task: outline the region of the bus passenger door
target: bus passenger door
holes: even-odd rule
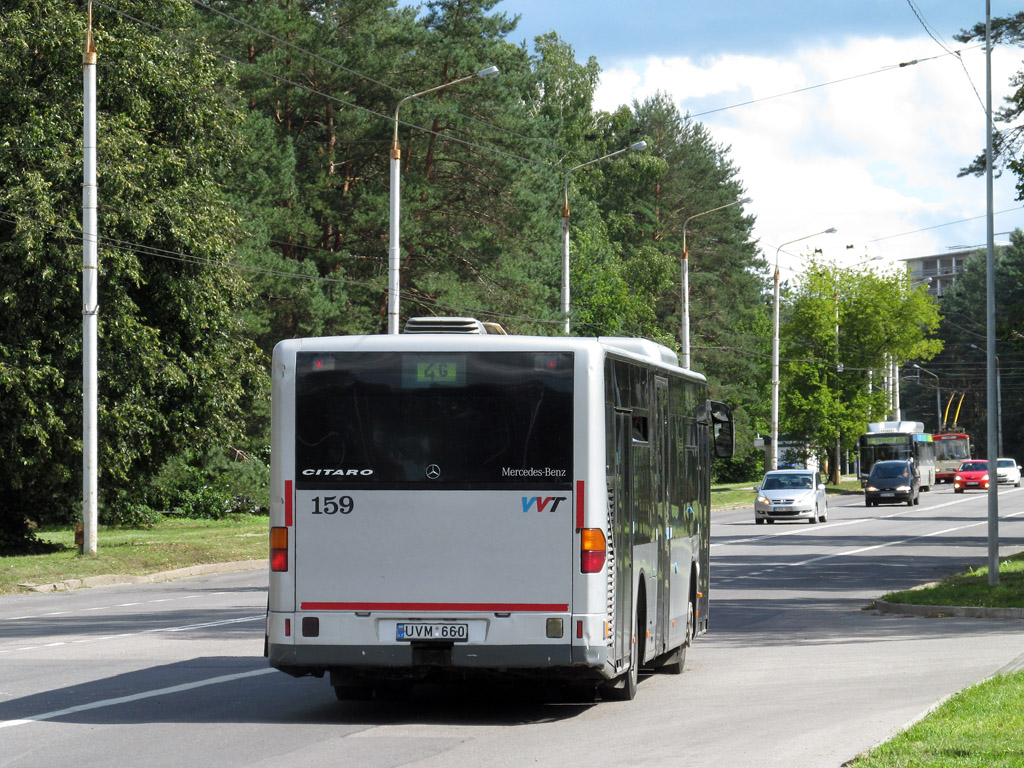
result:
[[[624,664],[629,657],[632,643],[633,601],[633,560],[632,556],[633,522],[632,490],[633,486],[632,451],[632,410],[616,408],[614,412],[614,441],[615,451],[612,484],[612,505],[613,523],[611,532],[615,559],[614,591],[613,640],[614,661]]]
[[[652,458],[654,471],[652,497],[655,510],[658,551],[658,585],[657,610],[653,641],[654,647],[659,654],[669,648],[669,632],[673,616],[672,605],[673,600],[672,589],[673,572],[672,561],[673,538],[685,536],[684,530],[673,530],[670,513],[670,473],[672,469],[668,454],[671,450],[670,437],[668,379],[655,376],[655,387],[652,413],[654,422],[651,429],[654,453]],[[688,574],[689,564],[687,560],[685,569]]]

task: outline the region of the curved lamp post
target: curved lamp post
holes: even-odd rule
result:
[[[399,295],[400,273],[399,245],[400,225],[400,165],[401,153],[398,135],[398,114],[403,104],[410,100],[466,81],[491,77],[499,73],[498,67],[490,66],[475,73],[406,97],[400,100],[395,110],[393,140],[390,155],[391,159],[390,170],[390,221],[389,254],[388,311],[388,334],[399,334]]]
[[[779,376],[779,320],[780,298],[779,254],[784,246],[823,234],[831,234],[837,232],[836,228],[832,227],[825,230],[785,242],[777,248],[774,275],[773,332],[772,365],[771,396],[771,443],[769,457],[769,469],[774,470],[778,468]]]
[[[567,336],[570,332],[569,306],[570,302],[569,269],[569,220],[570,214],[568,202],[568,191],[569,177],[574,171],[607,159],[628,151],[640,151],[646,149],[647,141],[639,141],[616,151],[571,168],[566,173],[564,179],[564,200],[562,214],[562,275],[561,298],[561,310],[565,320],[564,331]]]
[[[689,222],[694,219],[735,205],[751,203],[751,197],[745,197],[724,205],[692,215],[685,220],[682,231],[681,290],[682,312],[681,335],[682,368],[690,369],[689,298],[689,284],[688,251],[686,243],[686,233]]]

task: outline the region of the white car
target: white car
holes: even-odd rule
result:
[[[760,485],[753,488],[757,493],[754,508],[756,524],[772,523],[776,520],[807,520],[811,523],[827,522],[827,507],[826,486],[818,472],[805,469],[771,470],[765,474]]]
[[[1007,483],[1011,483],[1016,487],[1021,487],[1021,469],[1017,464],[1015,460],[1010,458],[997,458],[997,479],[999,484]]]

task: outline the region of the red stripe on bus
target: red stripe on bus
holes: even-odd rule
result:
[[[584,526],[584,481],[581,480],[576,482],[576,526],[577,530],[581,530]]]
[[[292,480],[285,480],[285,496],[284,500],[285,510],[285,526],[290,528],[293,524],[293,501]]]
[[[492,603],[371,603],[349,602],[302,602],[299,610],[342,611],[474,611],[499,612],[564,612],[568,610],[568,604]]]

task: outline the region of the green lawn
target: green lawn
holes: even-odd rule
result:
[[[1024,765],[1024,672],[996,677],[958,693],[922,720],[884,744],[859,757],[848,765],[852,768],[1017,768]]]
[[[885,595],[882,599],[893,603],[922,605],[996,607],[1024,607],[1024,552],[1000,561],[998,586],[990,587],[988,583],[988,568],[983,566],[948,578],[934,585]]]
[[[143,575],[195,565],[245,560],[266,559],[268,551],[268,519],[264,516],[237,516],[223,520],[201,520],[166,518],[151,529],[127,529],[99,526],[97,554],[93,556],[79,555],[74,543],[74,529],[46,530],[37,532],[38,538],[63,546],[55,553],[0,558],[0,595],[27,591],[21,584],[48,584],[65,580],[112,574]]]

